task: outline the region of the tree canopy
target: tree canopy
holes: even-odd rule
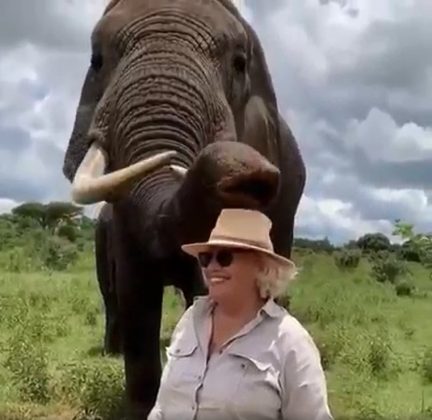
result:
[[[83,212],[83,208],[75,205],[69,202],[52,202],[45,204],[37,202],[26,202],[12,209],[12,214],[19,217],[31,219],[39,224],[39,226],[43,229],[54,231],[61,225],[73,224],[76,219],[82,217]]]
[[[381,233],[368,233],[358,238],[357,243],[358,247],[366,251],[378,251],[389,250],[391,247],[391,243],[389,239],[385,235]]]

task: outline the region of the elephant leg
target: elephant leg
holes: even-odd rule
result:
[[[118,247],[120,253],[116,271],[119,312],[119,317],[122,334],[123,352],[125,367],[127,414],[127,420],[139,420],[146,419],[155,402],[160,382],[161,368],[160,345],[160,333],[162,312],[163,292],[164,287],[157,271],[151,268],[151,262],[143,261],[132,238],[125,241],[119,237]]]
[[[182,283],[182,290],[185,302],[185,310],[192,305],[195,297],[205,295],[209,292],[208,291],[205,286],[199,267],[194,263],[192,271],[188,277]]]
[[[105,353],[112,355],[120,355],[122,352],[122,344],[118,308],[116,289],[116,281],[115,264],[113,261],[110,265],[110,286],[106,301],[106,320],[105,343]]]
[[[180,290],[183,296],[182,302],[184,306],[185,310],[193,304],[195,297],[205,295],[208,293],[201,271],[195,260],[188,259],[187,261],[181,261],[175,264],[171,274],[175,279],[174,283],[176,290]]]
[[[121,354],[121,345],[120,332],[118,324],[118,316],[117,301],[115,287],[115,272],[113,258],[110,256],[109,241],[107,229],[107,224],[103,223],[98,223],[96,230],[95,240],[96,268],[96,273],[98,282],[104,305],[105,317],[104,353],[114,355]]]
[[[160,348],[160,332],[162,311],[163,289],[162,283],[157,280],[154,275],[141,275],[135,274],[134,278],[141,282],[144,278],[151,278],[154,284],[144,290],[135,289],[135,292],[124,293],[120,294],[120,313],[123,337],[126,384],[126,392],[128,404],[128,420],[146,419],[155,402],[160,382],[161,369]]]

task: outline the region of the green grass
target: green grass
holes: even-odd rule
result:
[[[432,281],[425,270],[414,264],[410,266],[415,290],[412,296],[396,296],[395,285],[379,283],[371,278],[369,264],[363,258],[359,267],[353,270],[342,271],[337,268],[331,256],[307,254],[294,257],[302,271],[291,289],[291,311],[309,330],[319,346],[326,371],[330,404],[336,418],[377,419],[421,419],[432,418]],[[91,256],[81,259],[67,272],[0,273],[0,420],[53,419],[68,420],[101,418],[108,419],[121,406],[122,386],[122,360],[100,356],[103,334],[103,309]],[[165,292],[162,340],[166,342],[183,309],[171,288]]]

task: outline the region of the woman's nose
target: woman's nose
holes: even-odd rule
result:
[[[217,272],[223,271],[223,267],[218,263],[216,258],[212,258],[212,259],[207,267],[207,271],[210,273],[214,271],[219,271]]]

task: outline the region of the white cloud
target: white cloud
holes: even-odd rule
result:
[[[403,162],[428,158],[432,159],[432,129],[429,127],[421,127],[411,121],[399,127],[391,116],[387,113],[375,108],[372,108],[364,121],[353,120],[349,123],[346,138],[348,145],[353,148],[361,148],[372,161],[380,161]]]
[[[304,234],[313,239],[320,239],[326,236],[332,239],[335,244],[340,245],[352,239],[355,239],[368,232],[381,232],[387,235],[391,240],[395,240],[392,235],[393,227],[392,223],[386,219],[374,220],[369,220],[362,217],[351,204],[341,200],[329,199],[317,199],[304,195],[299,206],[298,220],[296,226],[296,231],[300,234]]]
[[[2,198],[0,198],[0,214],[9,213],[10,213],[13,208],[21,204],[22,203],[17,202],[13,200]]]

